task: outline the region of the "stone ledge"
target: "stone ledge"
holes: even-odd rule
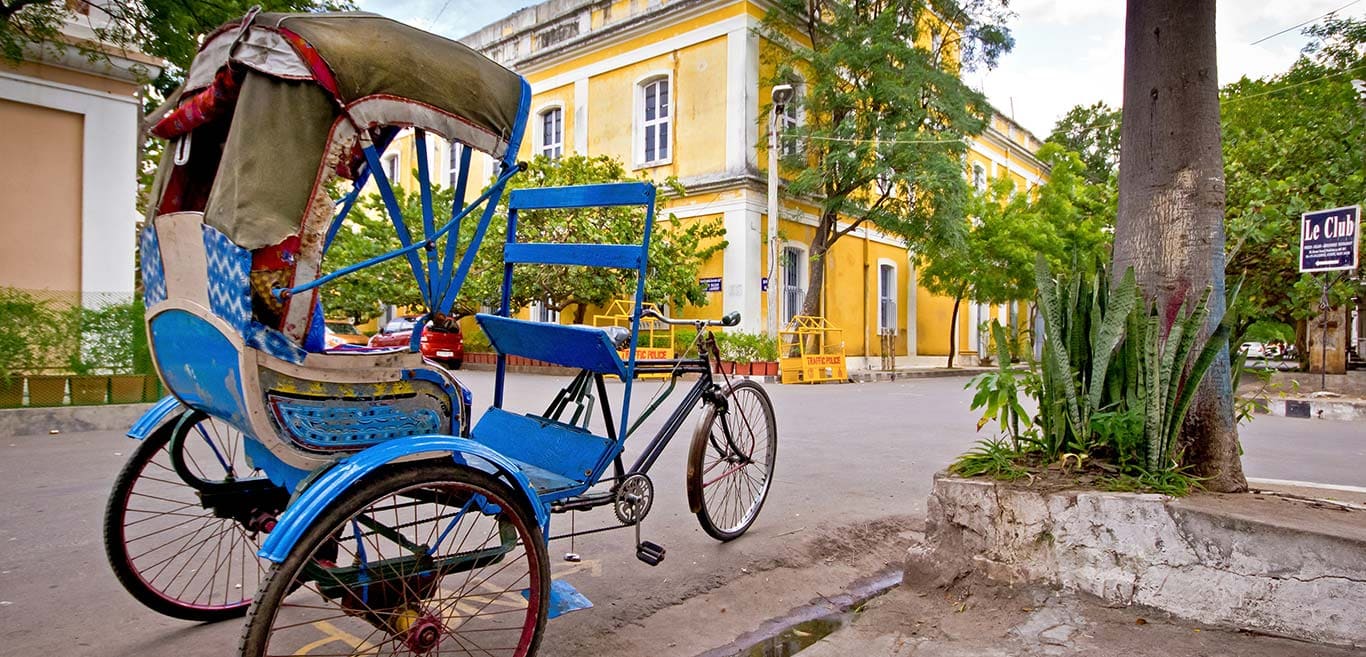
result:
[[[1196,622],[1344,646],[1366,647],[1366,511],[1333,508],[1269,496],[1203,494],[1178,500],[1159,495],[1074,491],[1043,493],[986,480],[936,476],[928,505],[925,542],[910,549],[905,581],[941,587],[974,571],[999,581],[1043,583],[1096,596],[1110,604],[1151,606]]]
[[[153,405],[149,403],[130,404],[0,409],[0,436],[18,436],[48,434],[54,430],[61,433],[96,431],[125,431]]]

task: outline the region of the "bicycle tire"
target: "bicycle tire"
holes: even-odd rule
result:
[[[753,381],[741,380],[732,383],[723,393],[729,407],[727,413],[720,413],[715,405],[708,406],[692,437],[687,465],[686,485],[690,510],[695,513],[702,528],[708,535],[722,542],[733,540],[745,533],[757,518],[771,488],[777,449],[776,420],[770,399],[762,387]],[[736,439],[736,447],[748,451],[737,460],[725,438],[722,422],[728,422]],[[736,412],[738,407],[740,422],[730,422],[724,418]],[[724,462],[728,465],[720,474],[715,471]],[[754,474],[762,474],[762,480],[756,480]]]

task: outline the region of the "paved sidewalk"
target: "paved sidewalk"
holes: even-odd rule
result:
[[[1158,612],[1136,608],[1114,609],[1103,607],[1098,601],[1056,591],[1033,588],[1016,588],[979,581],[962,582],[951,590],[918,591],[904,584],[868,602],[849,624],[798,653],[799,657],[1006,657],[1025,656],[1220,657],[1344,657],[1363,654],[1361,650],[1323,646],[1274,637],[1219,630],[1170,619]]]

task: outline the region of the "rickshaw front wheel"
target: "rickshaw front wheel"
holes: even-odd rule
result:
[[[550,578],[546,544],[527,501],[494,476],[441,459],[388,466],[374,473],[335,500],[303,534],[286,559],[272,567],[248,615],[240,646],[243,657],[307,654],[386,656],[391,655],[503,654],[524,657],[535,654],[547,617]]]

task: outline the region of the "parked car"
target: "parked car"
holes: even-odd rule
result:
[[[1245,352],[1246,356],[1250,358],[1265,358],[1267,355],[1266,348],[1264,344],[1260,342],[1246,342],[1241,345],[1241,350]]]
[[[420,350],[423,356],[453,369],[458,369],[462,366],[464,351],[462,334],[457,323],[451,322],[443,326],[427,325],[423,331],[420,341]],[[369,339],[368,347],[407,347],[411,341],[411,335],[417,320],[416,316],[406,316],[393,319],[384,326],[379,333]]]
[[[368,337],[363,334],[350,322],[327,320],[325,324],[325,345],[329,350],[343,344],[348,344],[364,346],[368,344]]]

